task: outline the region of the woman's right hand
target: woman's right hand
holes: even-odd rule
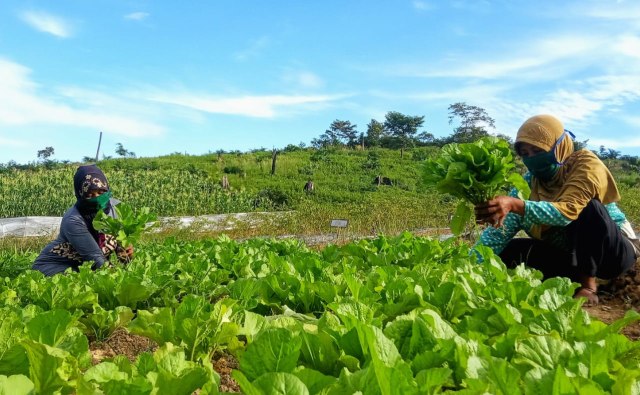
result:
[[[133,246],[128,246],[125,248],[118,246],[117,256],[120,261],[121,262],[125,263],[129,263],[133,258],[134,250]]]
[[[524,215],[524,201],[513,197],[505,196],[498,196],[493,199],[481,204],[476,205],[474,209],[476,218],[476,223],[481,224],[487,224],[497,228],[502,226],[506,217],[509,212],[514,212],[521,215]]]

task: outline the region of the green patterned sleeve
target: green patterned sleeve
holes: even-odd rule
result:
[[[523,221],[525,229],[534,224],[540,224],[554,226],[565,226],[572,222],[562,214],[552,203],[544,201],[527,201],[525,203],[525,213]]]
[[[522,217],[514,213],[508,213],[501,228],[487,227],[481,234],[480,238],[476,244],[476,245],[483,245],[491,248],[495,254],[499,254],[506,246],[512,238],[516,235],[518,231],[522,229],[521,219]]]

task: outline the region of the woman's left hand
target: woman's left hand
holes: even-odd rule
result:
[[[505,196],[498,196],[493,199],[475,206],[475,210],[476,222],[480,224],[488,224],[496,228],[498,228],[502,226],[506,217],[509,212],[514,212],[521,215],[524,215],[524,201],[513,197]]]

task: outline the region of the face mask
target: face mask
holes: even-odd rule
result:
[[[554,177],[562,163],[559,163],[555,155],[555,149],[562,141],[567,134],[569,134],[575,138],[571,132],[565,129],[565,133],[561,135],[548,152],[543,152],[530,157],[522,158],[523,162],[532,175],[543,181],[549,181]]]
[[[107,208],[109,201],[111,197],[111,192],[107,191],[96,197],[90,198],[91,199],[86,199],[86,201],[90,206],[94,207],[99,210],[103,210]]]
[[[547,181],[553,178],[560,166],[556,159],[554,152],[553,151],[545,152],[529,157],[523,157],[522,160],[532,175],[544,181]]]

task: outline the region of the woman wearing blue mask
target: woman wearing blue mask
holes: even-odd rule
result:
[[[74,176],[74,190],[76,198],[76,202],[63,216],[58,237],[44,248],[33,264],[32,269],[42,271],[47,277],[62,272],[70,268],[76,271],[83,262],[93,262],[92,270],[104,266],[110,254],[115,252],[121,261],[128,261],[132,256],[133,248],[123,249],[118,246],[114,238],[99,232],[93,227],[92,221],[100,210],[115,218],[115,211],[112,207],[119,202],[112,198],[108,182],[103,172],[95,165],[79,166]]]
[[[640,244],[625,216],[615,203],[621,199],[616,184],[610,172],[597,156],[588,150],[574,151],[571,133],[565,129],[559,120],[549,115],[539,115],[526,120],[516,135],[515,149],[529,171],[525,176],[531,188],[529,200],[518,199],[518,191],[512,191],[509,196],[499,196],[475,208],[477,223],[492,225],[483,231],[478,244],[491,247],[509,267],[523,263],[541,271],[545,278],[560,276],[567,277],[581,284],[574,296],[587,298],[587,304],[598,304],[596,278],[612,279],[630,269],[640,255]],[[519,230],[524,230],[530,238],[513,238]]]

